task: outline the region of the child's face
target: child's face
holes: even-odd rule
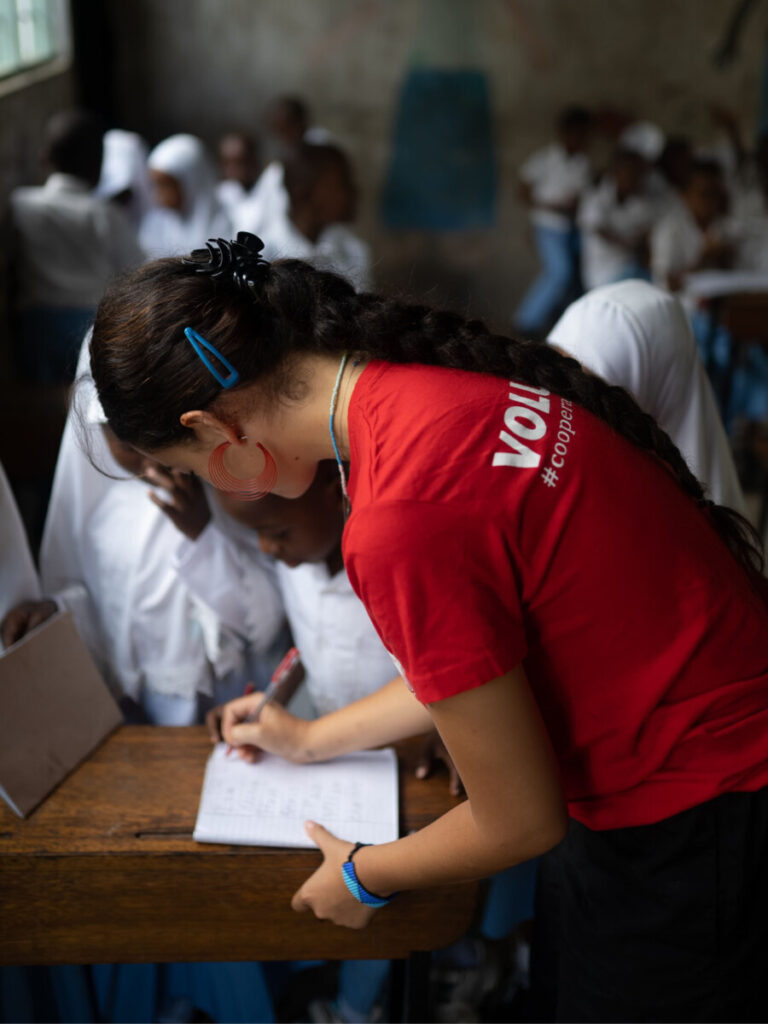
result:
[[[181,211],[184,201],[182,188],[178,179],[162,171],[151,169],[150,176],[153,184],[156,201],[160,207]]]
[[[266,118],[267,131],[288,149],[295,148],[301,142],[307,127],[305,120],[293,109],[291,105],[278,102],[271,107]]]
[[[724,212],[724,196],[722,183],[716,175],[710,174],[694,173],[689,182],[684,194],[685,202],[698,223],[704,226],[708,225]]]
[[[328,225],[338,223],[349,223],[355,220],[357,209],[357,190],[349,164],[332,162],[318,180],[312,192],[312,202],[321,220]]]
[[[221,139],[219,146],[219,161],[221,177],[226,180],[238,181],[245,189],[250,188],[255,180],[258,171],[255,153],[244,137],[236,135],[228,135]]]
[[[242,524],[258,532],[260,549],[266,554],[293,568],[305,562],[321,562],[329,558],[340,543],[343,529],[343,515],[339,492],[338,482],[326,476],[316,480],[302,497],[295,499],[283,499],[270,495],[258,501],[244,502],[217,492],[217,497],[225,511]]]
[[[644,163],[641,158],[623,157],[615,162],[613,169],[613,176],[618,192],[624,196],[635,195],[641,191],[644,181],[646,172]]]
[[[587,126],[578,125],[580,126],[571,126],[561,129],[561,140],[564,147],[568,153],[573,154],[585,152],[589,146],[591,139],[591,128]]]
[[[147,479],[147,471],[151,469],[159,469],[163,468],[161,463],[147,455],[140,452],[131,445],[121,441],[105,423],[102,429],[112,456],[119,466],[129,474],[138,478]]]

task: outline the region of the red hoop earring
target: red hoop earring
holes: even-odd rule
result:
[[[255,443],[265,458],[265,467],[257,477],[245,480],[236,477],[229,472],[224,463],[224,454],[231,442],[224,442],[214,449],[209,457],[208,470],[211,483],[219,490],[241,500],[257,500],[270,493],[277,479],[277,467],[271,453],[258,442]]]

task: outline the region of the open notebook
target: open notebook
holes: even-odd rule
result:
[[[201,842],[270,846],[315,848],[304,831],[304,821],[311,820],[320,823],[339,837],[367,843],[382,843],[398,839],[398,796],[396,755],[393,749],[359,752],[312,765],[297,765],[265,753],[259,762],[250,766],[233,754],[226,758],[226,744],[218,743],[207,764],[193,838]]]

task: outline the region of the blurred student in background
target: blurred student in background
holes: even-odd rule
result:
[[[15,255],[13,260],[14,290],[17,296],[19,367],[27,378],[43,383],[68,382],[73,378],[80,343],[104,289],[112,276],[141,264],[142,258],[133,229],[123,211],[94,193],[101,173],[104,131],[97,117],[77,109],[56,114],[47,124],[44,154],[49,174],[43,187],[20,187],[12,193],[10,203]]]
[[[628,278],[648,277],[648,238],[653,222],[653,206],[643,191],[648,167],[641,155],[626,149],[618,149],[614,156],[610,170],[599,184],[584,195],[577,219],[581,232],[581,267],[583,286],[587,290]]]
[[[137,231],[143,218],[154,204],[153,191],[147,165],[148,147],[140,135],[120,129],[111,129],[104,134],[104,152],[97,192],[101,196],[122,207]]]
[[[227,212],[235,230],[239,230],[238,223],[238,212],[240,207],[252,194],[260,174],[261,168],[258,143],[254,136],[244,131],[233,131],[222,136],[218,144],[218,159],[220,180],[216,188],[216,194],[220,203]]]
[[[332,270],[342,275],[359,290],[367,290],[370,285],[370,252],[368,246],[354,234],[349,226],[355,220],[357,209],[357,190],[350,161],[341,149],[333,145],[302,144],[284,169],[284,179],[289,201],[288,209],[282,213],[275,212],[264,224],[263,237],[267,258],[296,258],[308,261],[319,268]]]
[[[139,240],[145,253],[152,258],[179,254],[200,246],[208,237],[229,237],[231,226],[229,217],[216,196],[216,179],[214,169],[201,140],[189,134],[176,134],[164,140],[151,151],[148,161],[149,172],[154,188],[156,207],[146,215],[141,224]]]
[[[734,238],[732,226],[724,219],[729,204],[722,170],[716,162],[709,160],[696,160],[692,166],[686,183],[681,194],[682,202],[673,206],[655,226],[651,234],[651,266],[653,277],[657,284],[674,292],[682,290],[685,275],[701,269],[724,268],[732,266],[734,259]]]
[[[284,180],[284,164],[295,157],[303,144],[323,145],[333,141],[330,133],[319,125],[310,126],[310,115],[306,104],[302,99],[292,96],[279,96],[270,101],[264,117],[265,138],[263,147],[266,160],[266,165],[246,200],[238,210],[237,230],[247,230],[260,236],[265,235],[269,219],[285,217],[288,209],[289,199]]]
[[[571,107],[562,112],[557,123],[557,140],[529,157],[520,170],[520,192],[522,200],[529,210],[535,243],[541,266],[540,272],[526,294],[515,315],[516,327],[526,335],[542,335],[565,305],[578,292],[578,233],[574,224],[579,203],[591,182],[591,167],[587,152],[593,121],[591,113],[579,107]]]

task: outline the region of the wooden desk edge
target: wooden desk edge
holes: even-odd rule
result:
[[[116,850],[106,843],[68,852],[55,830],[54,804],[29,828],[17,823],[18,836],[41,835],[33,849],[6,839],[0,845],[0,902],[3,924],[0,934],[0,964],[300,959],[397,958],[446,946],[467,931],[477,905],[478,883],[402,894],[393,905],[379,912],[366,930],[353,931],[290,910],[290,897],[319,862],[314,851],[269,851],[269,856],[244,856],[243,849],[204,846],[180,841],[177,850],[161,850],[151,843]],[[424,793],[423,808],[402,818],[413,826],[426,811],[432,818],[454,804],[442,782],[414,790],[407,775],[414,758],[415,744],[398,745],[399,754],[406,753],[401,779],[410,792]],[[145,744],[157,750],[161,731],[141,732],[127,728],[113,735],[79,772],[103,770],[104,760]],[[199,730],[172,731],[194,751],[206,749]],[[71,776],[51,799],[66,805],[78,781]]]

